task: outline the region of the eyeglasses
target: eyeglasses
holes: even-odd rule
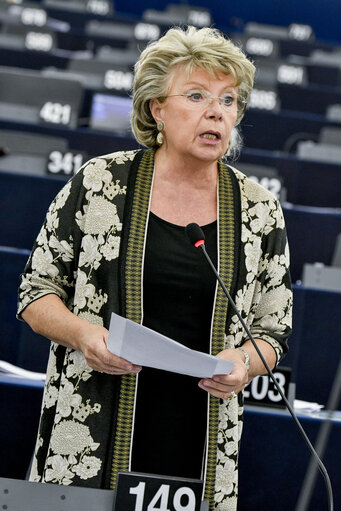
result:
[[[164,98],[173,97],[182,97],[186,98],[187,103],[192,106],[196,108],[204,107],[212,103],[216,99],[218,100],[220,105],[226,110],[228,110],[238,101],[245,103],[241,100],[237,96],[231,93],[227,93],[219,97],[215,97],[211,95],[208,91],[202,90],[200,91],[192,91],[185,94],[174,94],[166,96]]]

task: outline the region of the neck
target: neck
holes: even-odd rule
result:
[[[216,186],[218,173],[218,165],[217,161],[206,161],[198,160],[181,155],[169,155],[165,149],[162,147],[155,152],[155,165],[158,177],[170,183],[187,183],[193,186],[207,189],[208,186]]]

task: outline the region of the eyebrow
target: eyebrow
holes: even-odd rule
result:
[[[205,90],[207,90],[205,86],[201,83],[197,82],[188,82],[183,85],[185,86],[197,86]],[[236,91],[231,89],[237,89],[237,87],[233,86],[228,86],[222,93],[226,92],[227,93],[233,93]]]

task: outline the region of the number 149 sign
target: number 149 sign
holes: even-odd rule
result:
[[[201,511],[201,502],[203,486],[203,482],[199,480],[178,478],[128,472],[119,472],[117,480],[115,504],[114,505],[114,511]]]

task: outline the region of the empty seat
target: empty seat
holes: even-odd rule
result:
[[[312,141],[300,141],[297,146],[297,157],[307,160],[339,164],[341,160],[341,148],[333,144],[320,143],[316,143]]]
[[[0,67],[0,119],[17,120],[22,122],[39,123],[49,123],[57,125],[72,127],[76,127],[78,122],[78,117],[83,98],[83,89],[79,81],[69,79],[69,80],[55,78],[43,76],[40,72],[14,68]]]
[[[328,120],[333,121],[340,122],[341,120],[341,104],[332,104],[327,107],[326,116]]]
[[[68,144],[68,150],[78,154],[80,151],[84,156],[83,160],[84,162],[91,157],[111,153],[116,151],[138,149],[138,144],[134,138],[130,136],[123,137],[122,135],[116,135],[113,133],[102,131],[99,137],[99,132],[89,129],[81,128],[77,129],[73,129],[58,127],[51,125],[33,125],[17,122],[8,122],[0,120],[0,129],[8,130],[13,129],[27,133],[37,134],[39,136],[46,135],[66,140]],[[88,125],[90,119],[83,119],[84,125]],[[89,113],[90,115],[91,94],[89,94]],[[0,143],[0,149],[3,147]]]
[[[57,47],[57,34],[49,28],[43,27],[35,27],[20,25],[11,25],[4,26],[0,34],[0,47],[5,48],[13,48],[31,51],[50,52]]]
[[[134,24],[130,23],[124,23],[109,21],[90,20],[90,21],[86,23],[85,30],[86,34],[90,36],[98,36],[107,38],[111,40],[132,41],[134,38]]]
[[[0,455],[1,459],[0,470],[0,477],[19,479],[25,479],[26,474],[30,463],[36,440],[37,435],[43,390],[41,382],[32,382],[19,379],[12,379],[0,375],[0,415],[1,419],[0,438]]]
[[[62,153],[66,152],[68,148],[67,140],[61,137],[57,137],[35,134],[21,131],[11,130],[0,130],[0,136],[1,146],[7,150],[7,154],[0,159],[0,170],[12,171],[24,174],[28,174],[45,175],[47,171],[48,157],[52,151],[58,151]]]
[[[307,25],[300,24],[294,23],[288,26],[283,26],[260,23],[251,21],[246,23],[245,28],[245,34],[262,37],[265,37],[273,39],[295,39],[298,41],[305,41],[310,40],[314,38],[314,32],[311,26]]]
[[[239,160],[235,165],[239,170],[244,171],[244,164],[253,165],[260,165],[276,169],[280,178],[282,187],[285,187],[286,200],[292,204],[323,207],[341,208],[341,195],[339,191],[340,183],[340,163],[334,164],[316,161],[302,160],[292,156],[281,153],[249,149],[243,149]]]
[[[20,274],[24,269],[30,251],[24,250],[13,249],[6,247],[0,247],[0,279],[1,293],[0,322],[1,330],[0,353],[0,359],[5,360],[16,365],[17,363],[19,349],[20,323],[16,318],[17,300],[17,293],[20,281]]]
[[[0,247],[0,295],[5,298],[2,302],[0,310],[0,324],[2,333],[0,343],[0,359],[8,362],[28,370],[39,372],[45,372],[47,363],[50,344],[48,340],[33,332],[27,324],[16,319],[18,289],[20,282],[20,275],[24,270],[29,255],[29,251],[5,247]]]
[[[48,7],[65,11],[69,11],[77,13],[89,13],[104,16],[109,16],[113,14],[113,2],[110,0],[99,0],[101,1],[93,0],[43,0],[42,3]]]
[[[48,207],[65,182],[64,180],[53,177],[27,176],[12,173],[0,172],[0,217],[7,220],[0,223],[0,245],[12,247],[25,248],[30,250],[44,220]]]
[[[327,110],[330,105],[336,104],[341,102],[341,93],[339,87],[331,88],[330,86],[316,85],[315,84],[304,87],[294,87],[284,83],[280,83],[278,86],[278,91],[281,102],[281,108],[284,110],[293,110],[301,112],[314,113],[325,117]]]
[[[325,291],[294,285],[293,333],[289,341],[289,354],[282,360],[282,365],[292,367],[292,379],[296,384],[296,398],[304,401],[315,402],[326,406],[335,376],[339,361],[341,324],[339,319],[341,307],[341,292]]]
[[[97,90],[101,90],[106,89],[119,91],[126,94],[131,92],[133,81],[132,62],[129,66],[130,51],[129,56],[125,62],[115,62],[115,60],[109,60],[92,59],[91,61],[87,60],[75,59],[70,60],[68,67],[69,72],[78,74],[84,78],[87,88],[91,88]]]
[[[143,12],[142,16],[145,21],[162,24],[167,26],[188,24],[200,27],[209,26],[212,24],[213,20],[209,9],[200,7],[196,7],[189,5],[179,5],[171,4],[166,6],[164,11],[153,9],[148,9]]]
[[[341,128],[336,127],[332,126],[325,126],[321,129],[319,139],[320,143],[322,143],[334,145],[341,145]]]
[[[291,271],[293,282],[300,280],[302,276],[303,264],[319,262],[330,265],[332,259],[337,235],[341,232],[341,211],[324,208],[312,208],[301,206],[294,206],[286,204],[283,208],[289,242],[291,257]]]
[[[289,413],[268,409],[257,409],[249,407],[245,410],[244,419],[244,424],[239,461],[239,488],[238,511],[261,511],[268,510],[285,511],[297,509],[296,507],[310,458],[310,452]],[[323,461],[328,471],[333,489],[335,509],[340,509],[341,503],[340,469],[339,446],[341,442],[341,424],[339,419],[335,418],[332,422],[331,433]],[[311,501],[306,511],[320,511],[328,509],[326,488],[320,473],[316,480]],[[314,445],[319,429],[324,421],[324,417],[299,415],[299,419],[310,440]]]

